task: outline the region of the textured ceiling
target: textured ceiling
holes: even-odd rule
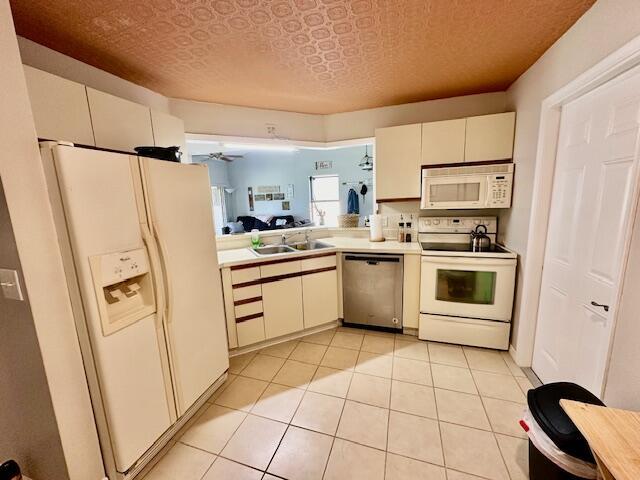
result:
[[[310,113],[331,113],[505,89],[593,4],[593,0],[122,0],[10,0],[19,35],[170,97]]]

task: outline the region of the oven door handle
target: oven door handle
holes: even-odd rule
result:
[[[422,256],[422,263],[425,264],[440,266],[473,267],[504,267],[514,265],[516,264],[516,259],[510,258],[494,258],[472,257],[458,257],[432,256]]]

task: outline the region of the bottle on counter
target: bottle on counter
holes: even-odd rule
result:
[[[406,224],[406,229],[404,237],[404,241],[407,242],[412,242],[412,215],[409,220]]]
[[[398,225],[398,242],[404,242],[404,234],[405,236],[404,227],[404,223],[403,216],[401,215],[399,224]]]
[[[259,247],[261,242],[260,237],[260,233],[258,229],[252,229],[251,232],[251,240],[252,246],[254,249]]]

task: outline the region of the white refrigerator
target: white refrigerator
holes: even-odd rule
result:
[[[228,350],[221,282],[217,260],[208,170],[206,166],[181,164],[124,154],[48,142],[40,145],[80,342],[106,469],[111,479],[126,478],[139,471],[187,414],[192,412],[228,370]]]

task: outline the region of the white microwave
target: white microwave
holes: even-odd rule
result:
[[[497,164],[453,167],[423,168],[422,175],[421,209],[472,209],[509,208],[511,204],[514,164],[510,163],[507,164]]]

